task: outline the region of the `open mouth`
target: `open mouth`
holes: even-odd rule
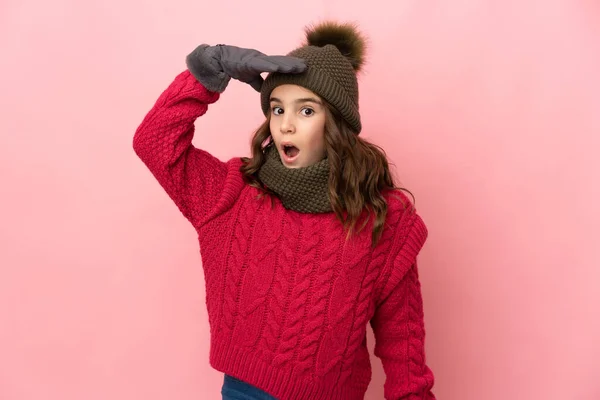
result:
[[[295,146],[291,144],[283,144],[282,147],[283,153],[287,162],[291,162],[292,161],[297,157],[299,153],[299,149]]]

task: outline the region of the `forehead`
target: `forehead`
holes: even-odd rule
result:
[[[318,95],[311,91],[301,86],[292,84],[285,84],[277,87],[272,91],[271,96],[286,101],[293,100],[297,98],[302,98],[313,97],[317,99],[321,99]]]

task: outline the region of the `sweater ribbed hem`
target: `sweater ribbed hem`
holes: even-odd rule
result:
[[[363,400],[368,387],[361,388],[351,387],[333,388],[324,383],[317,383],[308,380],[304,377],[295,376],[289,371],[273,367],[247,349],[241,349],[234,346],[227,346],[224,342],[212,339],[210,349],[210,363],[213,368],[250,384],[270,394],[280,400]]]

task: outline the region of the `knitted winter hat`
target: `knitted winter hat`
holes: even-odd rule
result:
[[[292,51],[286,55],[302,58],[308,66],[307,70],[300,74],[271,73],[267,77],[261,89],[261,107],[265,115],[269,114],[270,94],[277,86],[285,84],[296,84],[312,91],[323,98],[338,110],[356,134],[360,133],[362,127],[360,118],[358,102],[359,98],[357,76],[364,62],[366,40],[359,32],[356,26],[348,23],[325,22],[315,26],[305,28],[306,42],[300,47]]]

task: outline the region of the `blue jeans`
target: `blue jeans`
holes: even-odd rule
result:
[[[265,392],[247,383],[225,374],[224,381],[221,393],[222,393],[222,400],[277,400],[277,399]]]

